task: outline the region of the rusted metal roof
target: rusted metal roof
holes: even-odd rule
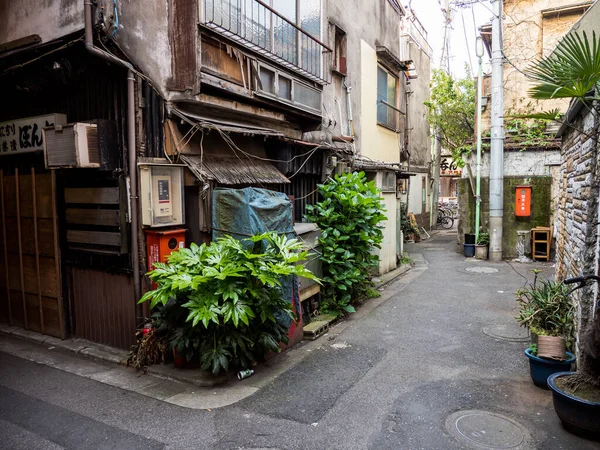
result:
[[[230,132],[248,135],[258,135],[274,137],[284,137],[284,133],[271,129],[258,126],[245,121],[237,120],[216,120],[216,119],[203,116],[179,109],[173,109],[172,113],[187,122],[191,125],[206,129],[218,129],[225,132]]]
[[[276,184],[286,184],[291,182],[269,162],[257,158],[240,155],[240,157],[205,155],[204,157],[187,155],[182,154],[181,159],[189,168],[199,180],[212,180],[223,185],[253,185]]]

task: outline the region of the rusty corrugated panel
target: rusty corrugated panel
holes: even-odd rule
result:
[[[173,84],[169,87],[173,90],[190,90],[194,93],[198,92],[197,85],[198,81],[197,70],[197,35],[198,31],[197,22],[198,18],[197,1],[181,0],[171,0],[171,34],[172,58]]]
[[[217,156],[195,156],[181,155],[181,159],[200,180],[213,180],[222,185],[253,185],[276,184],[286,184],[290,182],[277,168],[267,161],[251,157],[239,156],[241,158]]]
[[[132,277],[128,274],[112,274],[102,271],[70,267],[71,291],[74,318],[73,331],[75,336],[99,343],[127,350],[135,341],[136,318],[135,303],[133,292]]]

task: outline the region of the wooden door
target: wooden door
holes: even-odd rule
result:
[[[11,325],[62,338],[65,338],[65,328],[58,230],[56,196],[56,181],[54,171],[37,171],[32,167],[24,171],[17,168],[10,172],[0,169],[0,291],[0,320]]]

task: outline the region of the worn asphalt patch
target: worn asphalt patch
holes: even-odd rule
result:
[[[378,361],[382,359],[386,352],[382,349],[357,346],[353,344],[345,348],[333,348],[326,346],[316,350],[299,365],[281,375],[260,391],[260,395],[254,395],[240,402],[239,406],[245,409],[276,417],[283,418],[309,424],[317,423],[335,403],[339,397],[349,389],[367,373]]]

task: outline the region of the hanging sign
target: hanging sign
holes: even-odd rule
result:
[[[453,161],[451,157],[442,157],[440,164],[440,176],[461,176],[462,172],[462,168],[458,167],[455,161]]]
[[[43,137],[42,128],[50,126],[67,124],[66,114],[50,114],[4,122],[0,123],[0,156],[27,153],[43,150]]]

